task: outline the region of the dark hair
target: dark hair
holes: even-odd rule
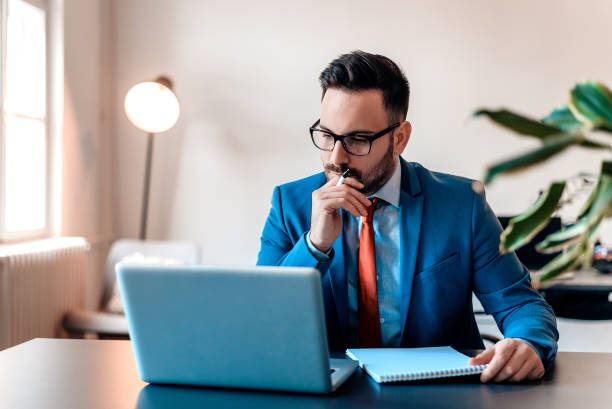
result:
[[[391,120],[404,121],[408,110],[410,89],[408,81],[400,68],[391,60],[385,56],[372,54],[357,50],[350,53],[341,55],[330,63],[322,72],[319,77],[323,98],[328,88],[338,88],[355,91],[377,89],[382,90],[384,105],[389,114]]]

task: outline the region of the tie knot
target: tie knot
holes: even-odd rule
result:
[[[371,200],[372,204],[367,209],[367,215],[363,220],[363,222],[368,223],[372,223],[373,219],[373,214],[375,210],[376,206],[376,205],[382,200],[376,197]]]

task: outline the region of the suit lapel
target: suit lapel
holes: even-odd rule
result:
[[[424,198],[421,192],[421,187],[415,169],[408,163],[401,159],[402,169],[402,177],[400,197],[400,287],[400,321],[402,325],[400,339],[404,338],[407,317],[411,300],[413,281],[419,249],[420,234],[423,214],[423,206]]]
[[[345,339],[348,339],[348,316],[349,312],[348,301],[348,287],[346,270],[345,249],[344,250],[345,245],[344,234],[342,233],[333,245],[335,255],[329,268],[329,274],[334,294],[334,298],[340,326]],[[341,208],[342,219],[344,220],[344,212]]]

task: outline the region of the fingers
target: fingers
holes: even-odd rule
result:
[[[362,189],[365,185],[353,178],[347,178],[341,186],[335,186],[341,175],[334,175],[320,188],[312,192],[312,205],[310,239],[313,245],[319,250],[324,251],[330,248],[341,233],[342,229],[342,219],[339,210],[343,209],[351,214],[355,217],[366,216],[368,212],[368,208],[372,203],[357,189]]]
[[[356,189],[360,189],[364,188],[364,184],[360,182],[356,179],[352,177],[349,177],[345,179],[343,185],[351,186],[352,187]]]
[[[513,382],[517,382],[522,381],[528,378],[529,375],[535,370],[537,366],[537,362],[534,362],[536,361],[530,359],[530,360],[525,361],[523,365],[509,380]]]
[[[329,179],[322,187],[322,188],[330,186],[335,186],[339,179],[340,179],[341,175],[335,175]],[[345,181],[346,183],[346,180]]]
[[[508,380],[515,382],[526,380],[534,380],[543,377],[545,373],[545,369],[539,355],[533,347],[527,343],[520,340],[515,340],[518,344],[516,355],[524,357],[524,365]]]
[[[367,199],[364,195],[350,187],[346,186],[337,186],[339,187],[334,187],[321,192],[319,196],[321,200],[331,199],[344,197],[351,200],[355,206],[362,207],[365,212],[363,215],[367,214],[367,208],[371,205],[371,201]]]
[[[526,379],[530,380],[534,380],[541,379],[545,374],[545,370],[544,366],[538,356],[537,361],[535,366],[527,376]]]
[[[491,379],[495,378],[506,364],[512,357],[516,348],[516,344],[511,342],[506,342],[510,339],[506,339],[497,343],[494,347],[494,355],[487,367],[481,375],[481,380],[484,384]]]
[[[490,361],[489,365],[481,375],[481,381],[486,382],[490,380],[497,382],[507,381],[518,382],[526,379],[530,380],[539,379],[546,373],[538,354],[532,346],[521,340],[509,338],[499,342],[493,347],[494,355]],[[487,354],[483,353],[470,361],[479,362],[486,360],[480,356]]]
[[[349,177],[344,179],[344,181],[342,185],[346,185],[351,186],[357,189],[361,189],[365,186],[363,184],[353,177],[349,176]],[[336,186],[336,185],[341,177],[342,176],[338,174],[334,174],[334,176],[329,179],[323,186],[323,187],[332,186]]]
[[[356,180],[346,179],[346,183],[337,187],[334,183],[340,177],[336,175],[328,181],[328,183],[313,193],[313,206],[315,201],[318,203],[318,208],[323,210],[328,213],[332,213],[342,208],[348,211],[356,217],[367,216],[367,208],[371,205],[371,201],[363,194],[356,189],[360,188],[364,185]]]
[[[529,356],[527,354],[523,353],[517,348],[512,356],[506,363],[503,368],[499,371],[497,375],[494,379],[495,382],[501,382],[507,379],[514,377],[525,365],[528,360]]]
[[[345,186],[344,185],[352,187],[356,189],[362,189],[366,186],[353,176],[348,176],[350,177],[345,178],[341,186]],[[342,176],[338,174],[334,174],[323,186],[322,188],[336,186],[341,177]]]
[[[325,209],[331,213],[336,211],[341,208],[349,212],[356,217],[365,216],[367,213],[367,211],[363,205],[362,205],[354,199],[349,197],[339,197],[335,198],[327,198],[325,202]]]
[[[494,355],[494,347],[490,347],[476,356],[471,358],[469,362],[469,365],[473,365],[474,366],[487,364],[490,362]]]

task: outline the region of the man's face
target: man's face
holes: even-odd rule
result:
[[[321,104],[321,111],[319,127],[339,135],[346,135],[357,131],[361,134],[374,134],[392,125],[389,121],[389,116],[384,107],[382,91],[378,90],[355,91],[348,91],[336,88],[330,88],[326,92]],[[365,156],[357,156],[347,153],[339,141],[335,145],[333,151],[321,151],[321,158],[328,181],[337,174],[343,173],[347,168],[351,170],[350,175],[365,185],[361,192],[367,195],[371,195],[381,188],[392,175],[395,169],[399,157],[408,139],[402,142],[394,135],[398,131],[405,134],[405,129],[410,127],[406,121],[400,128],[373,141],[370,153]]]

